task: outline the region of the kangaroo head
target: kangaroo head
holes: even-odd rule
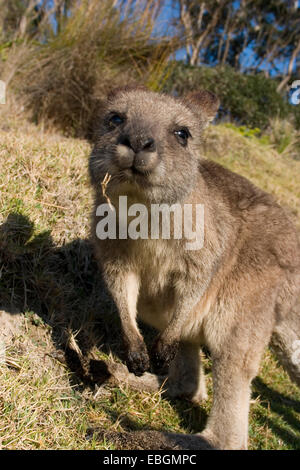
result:
[[[218,99],[211,93],[207,91],[200,91],[181,99],[139,88],[123,88],[110,93],[105,103],[98,123],[94,148],[90,160],[90,173],[93,184],[100,187],[102,180],[107,172],[111,177],[108,193],[124,194],[128,191],[142,192],[143,196],[153,201],[175,202],[179,200],[190,191],[197,176],[197,170],[199,158],[199,145],[203,128],[212,120],[215,115],[219,105]]]

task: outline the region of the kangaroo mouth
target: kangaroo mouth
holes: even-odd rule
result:
[[[144,185],[148,183],[148,185],[150,184],[149,179],[149,172],[142,171],[137,168],[136,169],[134,166],[129,168],[122,170],[122,175],[124,175],[128,182],[131,182],[139,184]]]
[[[135,167],[131,167],[125,170],[126,174],[133,175],[138,175],[145,176],[145,173],[144,173],[136,168]]]

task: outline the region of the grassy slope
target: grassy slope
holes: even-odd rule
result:
[[[102,388],[96,395],[94,387],[84,386],[60,359],[61,337],[68,328],[77,332],[82,324],[93,332],[92,348],[97,358],[105,357],[110,346],[113,352],[120,351],[118,322],[101,288],[95,279],[96,268],[91,259],[90,247],[86,241],[91,198],[86,171],[89,146],[83,141],[42,133],[35,127],[0,130],[0,255],[4,264],[1,280],[1,293],[5,304],[12,303],[22,314],[20,327],[11,338],[6,353],[6,364],[0,364],[0,443],[7,449],[54,448],[104,449],[113,448],[110,443],[97,441],[96,434],[87,430],[99,426],[116,429],[161,429],[185,432],[198,432],[202,429],[211,405],[211,381],[209,360],[206,361],[210,398],[201,408],[193,407],[187,402],[178,400],[170,402],[160,396],[137,392],[124,388]],[[274,194],[283,205],[290,208],[299,226],[300,198],[300,162],[281,156],[274,150],[261,144],[255,139],[248,139],[223,125],[208,129],[204,151],[207,156],[248,177],[255,183]],[[254,383],[250,419],[250,449],[300,449],[300,392],[289,380],[282,368],[278,366],[270,353],[266,352],[259,376]]]

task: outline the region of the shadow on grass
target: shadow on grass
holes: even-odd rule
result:
[[[300,450],[300,441],[299,437],[300,433],[300,414],[297,419],[294,412],[300,413],[300,401],[291,398],[283,394],[278,392],[267,385],[263,381],[259,376],[253,382],[253,397],[255,398],[259,397],[260,406],[267,410],[270,410],[273,414],[274,418],[267,416],[259,415],[256,419],[263,425],[267,424],[274,434],[279,437],[282,441],[293,449]],[[276,419],[281,418],[289,428],[282,426]]]
[[[104,361],[89,358],[90,351],[95,347],[106,354],[111,352],[124,361],[124,351],[122,343],[120,322],[113,302],[105,286],[93,255],[89,240],[78,239],[59,247],[54,244],[49,231],[34,237],[34,225],[27,216],[12,212],[0,227],[0,261],[1,267],[0,290],[0,307],[11,313],[18,312],[31,312],[39,316],[42,321],[51,326],[53,344],[59,352],[63,352],[64,360],[73,374],[70,379],[79,391],[86,387],[90,387],[105,381],[110,375]],[[203,412],[193,407],[187,402],[175,399],[172,403],[182,420],[183,424],[194,432],[199,432],[199,421],[203,422]],[[74,334],[77,343],[82,353],[82,357],[67,345],[70,331]],[[143,333],[147,343],[151,344],[156,333],[149,327],[142,325]]]
[[[104,406],[105,411],[110,417],[112,422],[122,423],[122,432],[111,430],[107,430],[97,427],[92,427],[87,430],[87,439],[108,441],[115,446],[116,449],[131,449],[164,450],[176,449],[203,450],[211,450],[214,448],[202,437],[189,434],[172,433],[167,429],[156,429],[150,424],[142,425],[127,415],[121,416],[110,408]]]
[[[52,327],[52,336],[56,348],[65,350],[70,332],[76,335],[76,340],[84,356],[88,356],[89,351],[98,344],[104,352],[114,351],[117,355],[123,354],[120,345],[120,328],[118,316],[109,294],[106,289],[92,254],[92,248],[88,240],[78,239],[59,247],[55,246],[50,233],[46,231],[34,237],[34,226],[28,217],[15,213],[11,213],[0,227],[0,260],[1,266],[0,289],[0,307],[11,313],[16,312],[32,312],[36,314],[46,323]],[[81,369],[74,356],[70,353],[66,360],[74,363],[75,371]]]

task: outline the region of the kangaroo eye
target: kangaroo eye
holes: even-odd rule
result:
[[[182,145],[186,145],[188,139],[191,135],[188,129],[184,128],[183,129],[179,129],[174,131],[174,133],[177,138]]]
[[[117,114],[113,114],[110,118],[109,120],[109,124],[113,126],[117,126],[121,125],[124,121],[124,118]]]

